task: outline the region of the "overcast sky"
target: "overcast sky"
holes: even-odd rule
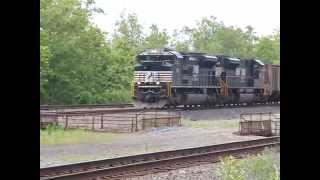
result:
[[[174,29],[180,30],[183,26],[194,27],[197,21],[206,16],[208,17],[212,15],[217,17],[218,21],[222,21],[227,25],[234,25],[243,28],[250,24],[258,35],[267,35],[272,33],[275,28],[280,28],[280,0],[96,0],[96,6],[103,9],[106,15],[95,15],[93,18],[93,22],[99,26],[103,30],[109,33],[113,31],[115,21],[119,20],[121,12],[125,11],[127,13],[136,13],[139,21],[143,26],[145,31],[152,23],[157,24],[160,29],[166,28],[169,33],[172,33]]]

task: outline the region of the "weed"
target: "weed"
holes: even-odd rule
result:
[[[231,156],[230,157],[226,157],[222,159],[221,160],[221,165],[218,169],[217,172],[218,176],[222,177],[223,180],[245,180],[245,173],[244,169],[240,168],[242,167],[242,162],[235,159]]]
[[[246,159],[241,160],[237,160],[232,157],[227,157],[221,160],[221,165],[218,167],[217,172],[218,176],[223,180],[280,180],[279,164],[275,162],[272,157],[273,153],[271,150],[265,150],[263,153],[256,156],[251,156]]]

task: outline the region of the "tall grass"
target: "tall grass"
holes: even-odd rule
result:
[[[102,142],[110,142],[119,138],[123,137],[124,135],[114,133],[110,133],[94,132],[86,130],[80,129],[69,129],[65,130],[61,127],[57,126],[48,126],[48,128],[44,130],[40,130],[40,144],[45,145],[67,144],[91,143]]]
[[[280,180],[280,171],[279,173],[280,168],[279,163],[273,159],[273,151],[269,150],[265,150],[263,153],[256,156],[251,156],[246,159],[240,160],[235,159],[232,156],[223,158],[221,161],[221,165],[218,167],[217,172],[218,176],[223,180]]]

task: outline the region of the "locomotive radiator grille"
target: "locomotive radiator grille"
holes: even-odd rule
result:
[[[172,71],[135,71],[134,74],[134,82],[172,82]]]

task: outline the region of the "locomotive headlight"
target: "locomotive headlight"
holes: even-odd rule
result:
[[[157,81],[156,84],[159,85],[160,83],[161,82]]]
[[[137,82],[138,85],[142,84],[140,83],[142,82]]]

